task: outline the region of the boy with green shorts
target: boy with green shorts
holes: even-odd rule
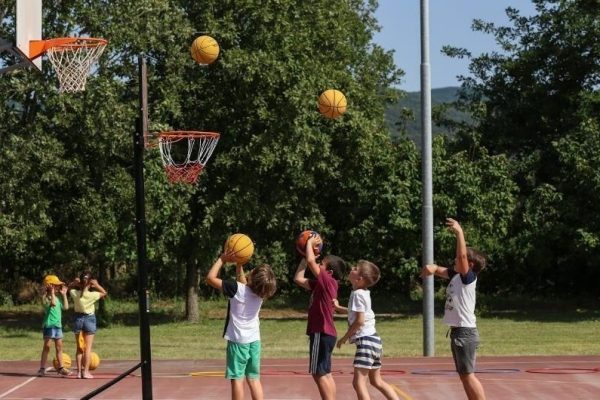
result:
[[[255,268],[246,276],[243,270],[243,265],[236,265],[236,273],[237,281],[224,281],[218,277],[219,272],[224,263],[235,262],[234,252],[222,254],[213,264],[206,278],[208,285],[220,290],[229,297],[228,309],[223,336],[227,341],[227,356],[225,377],[231,381],[232,395],[233,400],[242,400],[244,396],[244,390],[243,379],[247,381],[253,400],[263,400],[263,392],[260,380],[260,358],[261,348],[259,322],[259,313],[263,300],[272,296],[276,290],[276,281],[274,273],[269,265],[263,264]]]

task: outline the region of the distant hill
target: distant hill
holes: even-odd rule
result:
[[[404,109],[412,110],[413,120],[407,122],[406,126],[408,137],[412,138],[419,146],[421,134],[421,123],[420,119],[421,107],[421,103],[420,92],[407,92],[405,97],[401,99],[398,103],[388,106],[385,113],[386,123],[391,136],[396,137],[400,135],[399,130],[396,124],[401,118],[403,108]],[[431,96],[432,107],[445,103],[450,103],[456,100],[459,87],[446,87],[442,88],[432,89]],[[456,120],[468,120],[469,116],[467,114],[454,110],[450,110],[449,115]],[[434,124],[432,127],[432,134],[447,133],[445,129]]]

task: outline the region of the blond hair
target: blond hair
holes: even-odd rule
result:
[[[357,263],[357,269],[361,276],[366,282],[366,287],[371,287],[375,285],[379,281],[380,277],[380,271],[378,267],[373,263],[369,261],[365,260],[359,260]]]
[[[256,295],[264,299],[272,297],[276,290],[276,277],[270,265],[266,264],[261,264],[250,272],[247,285],[252,291]]]

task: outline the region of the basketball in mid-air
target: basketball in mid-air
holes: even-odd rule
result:
[[[62,355],[62,367],[68,369],[72,366],[72,361],[69,355],[63,352]],[[54,358],[53,363],[54,369],[58,371],[60,369],[60,365],[59,364],[58,359]]]
[[[318,232],[311,230],[305,230],[298,235],[296,239],[296,250],[301,256],[305,256],[306,244],[310,237],[314,237],[316,243],[313,248],[315,255],[319,255],[321,252],[323,247],[323,243],[321,237]]]
[[[226,252],[233,252],[236,264],[243,264],[247,263],[252,256],[254,249],[254,245],[251,239],[247,235],[238,233],[232,235],[227,239],[225,243],[224,248]]]
[[[339,117],[346,112],[347,106],[347,101],[345,95],[341,92],[337,90],[333,89],[328,89],[321,94],[319,98],[319,110],[321,114],[327,118],[331,119],[335,119]]]
[[[195,39],[192,44],[190,49],[192,57],[197,63],[202,64],[210,64],[214,62],[217,58],[219,54],[220,50],[218,43],[215,39],[207,35],[203,35]]]

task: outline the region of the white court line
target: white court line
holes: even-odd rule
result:
[[[15,391],[24,386],[30,382],[36,379],[36,377],[32,377],[30,378],[24,382],[1,394],[0,395],[0,399]]]

